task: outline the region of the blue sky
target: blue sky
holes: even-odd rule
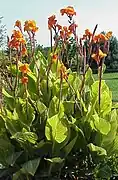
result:
[[[57,14],[57,18],[58,18],[60,23],[65,24],[67,20],[65,16],[60,16],[59,11],[60,9],[69,5],[73,6],[75,9],[77,13],[76,22],[77,20],[79,31],[78,29],[78,34],[81,35],[87,27],[88,28],[92,31],[94,27],[97,23],[98,25],[98,32],[112,30],[114,35],[118,38],[118,0],[65,0],[57,0],[59,1],[53,0],[18,0],[20,1],[14,0],[0,0],[0,16],[4,17],[3,23],[6,24],[7,30],[8,35],[10,35],[13,29],[14,23],[17,19],[22,21],[23,23],[25,20],[34,19],[37,23],[37,24],[40,28],[39,32],[37,34],[37,38],[39,43],[44,45],[44,46],[49,44],[49,34],[47,26],[47,19],[50,15],[55,14]]]

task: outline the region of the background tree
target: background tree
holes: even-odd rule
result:
[[[6,28],[5,25],[2,24],[2,21],[3,17],[0,17],[0,48],[4,45],[5,41]]]
[[[112,69],[110,70],[117,71],[118,69],[118,41],[116,37],[112,36],[111,40],[110,41],[109,53],[107,57],[106,58],[105,62],[107,69]]]

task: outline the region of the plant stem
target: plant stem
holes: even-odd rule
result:
[[[59,111],[61,99],[62,99],[62,84],[63,80],[62,75],[61,73],[60,82],[60,91],[59,100],[59,104],[58,111]]]
[[[16,93],[18,82],[18,55],[17,53],[16,62],[16,79],[14,87],[14,96]]]
[[[50,31],[50,40],[51,50],[51,54],[52,52],[52,28]]]
[[[103,61],[101,59],[101,64],[99,68],[99,86],[98,95],[99,107],[99,111],[100,113],[100,109],[101,97],[101,89],[102,75],[102,71]]]

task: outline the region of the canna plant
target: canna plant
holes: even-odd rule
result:
[[[1,107],[0,118],[0,158],[1,170],[0,177],[15,180],[24,179],[52,179],[55,175],[55,178],[60,179],[63,168],[71,153],[79,152],[83,153],[82,161],[88,160],[88,169],[90,162],[97,164],[112,156],[118,154],[118,117],[117,113],[118,105],[112,105],[112,94],[102,77],[104,59],[107,55],[109,48],[109,40],[112,34],[111,31],[104,35],[102,34],[95,35],[97,24],[92,34],[87,28],[83,37],[79,39],[76,32],[77,26],[73,18],[76,14],[74,7],[68,7],[60,10],[62,15],[67,15],[69,24],[69,27],[59,25],[55,15],[48,18],[48,26],[50,33],[51,46],[49,55],[47,60],[40,51],[35,51],[35,34],[38,29],[35,21],[29,20],[25,22],[23,31],[21,22],[17,20],[15,25],[19,30],[14,30],[10,40],[8,38],[9,58],[10,63],[6,67],[7,83],[2,82],[2,91],[3,103]],[[72,40],[73,39],[75,50],[74,57],[77,61],[76,71],[71,71],[71,60],[69,47],[73,47]],[[94,80],[90,66],[92,60],[96,60],[98,67],[98,81]],[[30,49],[27,45],[24,33],[25,31],[29,37]],[[109,179],[112,175],[112,171],[104,175]],[[75,176],[76,179],[80,177],[82,173],[78,172]],[[98,173],[99,177],[104,178],[103,173]]]

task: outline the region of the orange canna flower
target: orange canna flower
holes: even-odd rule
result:
[[[78,25],[74,23],[70,25],[68,29],[71,31],[69,32],[75,33],[76,29],[78,26]]]
[[[27,55],[27,50],[25,46],[23,46],[21,52],[22,56],[27,56],[28,54]]]
[[[58,57],[58,55],[56,54],[51,54],[52,59],[52,63],[57,61]]]
[[[104,53],[99,49],[100,50],[96,53],[92,54],[91,58],[92,57],[97,63],[101,62],[99,61],[108,55]]]
[[[56,17],[57,16],[53,15],[49,17],[48,20],[48,28],[50,29],[55,28],[57,22]]]
[[[28,77],[25,76],[21,78],[22,85],[23,83],[24,85],[28,83]]]
[[[21,21],[17,20],[15,23],[15,26],[21,29]]]
[[[76,13],[73,7],[69,6],[68,7],[61,9],[60,12],[62,16],[65,14],[68,16],[69,16],[73,17],[71,16],[76,15]]]
[[[86,40],[87,36],[86,37],[85,33],[81,39],[82,40]]]
[[[61,78],[67,80],[68,77],[67,70],[63,63],[62,63],[59,69],[60,75]]]
[[[25,21],[24,27],[24,31],[29,31],[35,33],[37,30],[38,32],[38,27],[36,26],[36,22],[33,20],[27,20],[29,21]]]
[[[22,45],[26,44],[26,40],[24,38],[22,33],[18,30],[14,30],[12,36],[11,35],[11,39],[8,44],[8,45],[10,48],[14,48],[18,50],[18,47],[19,49]]]
[[[26,73],[31,72],[29,68],[29,64],[25,63],[26,64],[22,64],[19,66],[19,70],[24,74],[28,74]]]
[[[108,31],[110,32],[106,33],[106,35],[105,35],[108,40],[112,37],[112,31]]]
[[[56,26],[58,29],[59,32],[62,28],[62,26],[58,24]]]
[[[23,34],[18,30],[13,30],[13,34],[12,34],[11,38],[19,38],[17,39],[23,38]]]
[[[93,42],[96,43],[100,42],[104,42],[108,40],[104,34],[100,33],[100,34],[94,36],[93,38]]]
[[[106,41],[107,39],[105,35],[101,33],[98,35],[98,38],[102,41]]]
[[[62,39],[63,41],[67,41],[67,40],[72,34],[72,33],[69,29],[69,28],[65,26],[61,28],[63,29],[60,30],[60,34],[59,39]]]
[[[86,29],[85,31],[85,35],[89,37],[93,36],[92,35],[92,34],[89,29]]]

